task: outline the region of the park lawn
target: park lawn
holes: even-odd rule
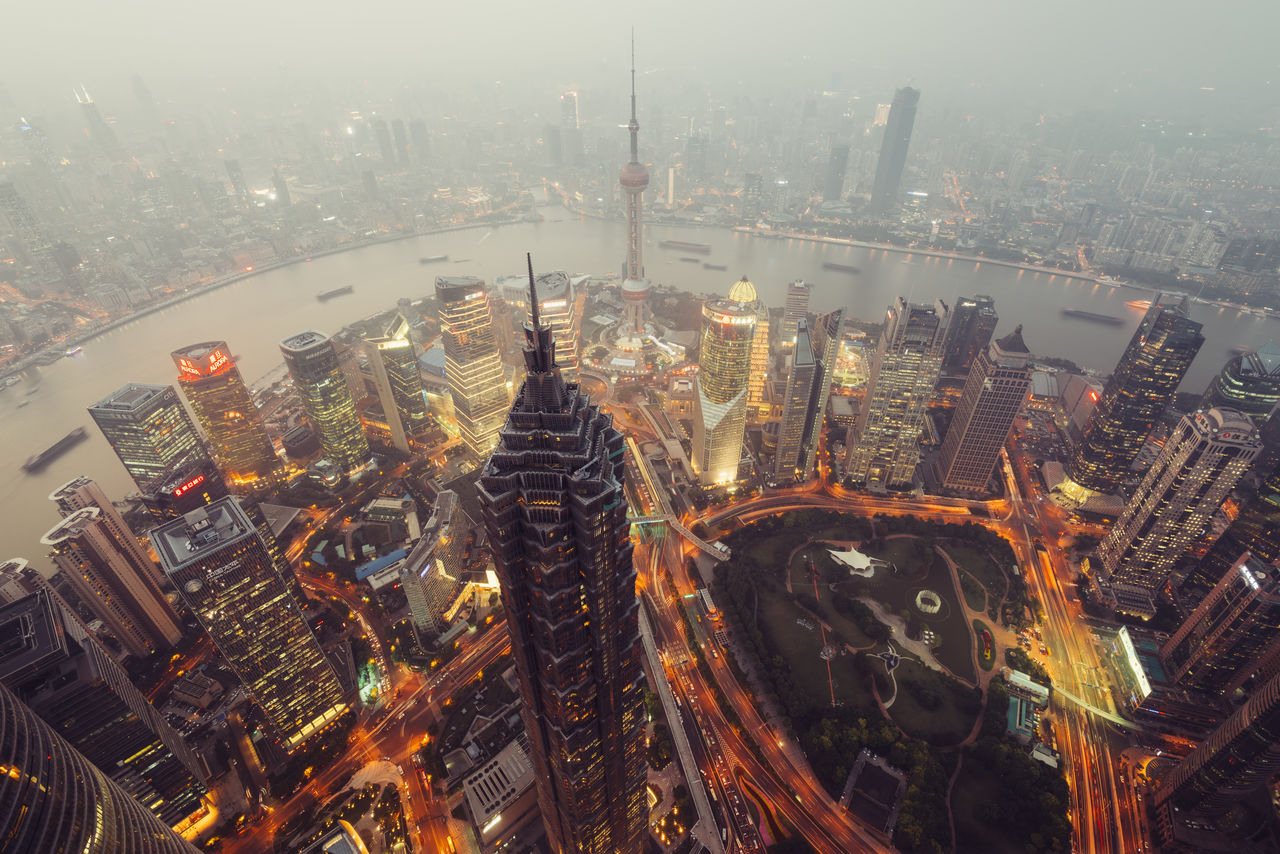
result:
[[[825,608],[824,620],[840,637],[844,642],[859,648],[871,646],[873,642],[854,622],[840,613],[832,602],[833,592],[824,580],[829,577],[828,570],[837,566],[836,562],[828,555],[826,546],[814,545],[803,549],[796,554],[790,569],[793,592],[810,597],[814,596],[814,585],[808,576],[806,556],[813,555],[818,572],[817,601]]]
[[[987,555],[971,546],[953,543],[946,543],[943,548],[956,564],[975,578],[987,590],[989,601],[994,603],[1000,601],[1007,594],[1008,582],[1003,572]]]
[[[904,657],[893,674],[897,684],[896,698],[888,711],[894,722],[910,736],[920,738],[937,745],[956,745],[969,734],[981,708],[979,692],[927,667],[915,660]],[[907,682],[915,682],[932,692],[940,700],[937,708],[927,708],[909,686]]]
[[[1002,794],[999,780],[971,756],[966,756],[952,791],[950,805],[955,824],[957,851],[966,854],[981,852],[1014,851],[1022,850],[1022,841],[1003,833],[1003,822],[990,819],[993,812],[998,815],[998,801]]]
[[[957,573],[960,581],[960,587],[966,603],[969,609],[980,613],[986,611],[987,599],[987,590],[972,575],[963,569],[958,569]]]
[[[797,686],[806,691],[821,707],[829,703],[831,693],[826,663],[818,656],[823,648],[821,630],[816,626],[811,631],[795,622],[803,614],[787,599],[783,591],[771,592],[762,586],[757,588],[759,597],[759,627],[777,649],[784,650],[783,656]],[[847,653],[831,660],[831,679],[834,685],[837,702],[851,706],[864,707],[875,703],[868,677],[859,671],[853,655]]]
[[[926,569],[916,557],[916,549],[914,544],[917,538],[900,536],[884,540],[884,547],[878,548],[865,548],[861,550],[869,556],[890,562],[898,568],[900,576],[906,578],[913,578],[923,573]]]

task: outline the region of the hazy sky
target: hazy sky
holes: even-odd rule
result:
[[[1280,53],[1273,44],[1280,29],[1280,3],[1275,0],[1076,0],[884,0],[880,2],[785,2],[753,0],[638,0],[633,4],[580,0],[525,2],[414,0],[205,0],[6,0],[1,17],[7,34],[0,56],[0,78],[24,112],[50,112],[49,99],[69,100],[71,87],[82,82],[108,110],[112,100],[134,102],[128,78],[140,73],[160,101],[216,87],[249,93],[285,79],[392,87],[399,83],[465,88],[492,79],[523,88],[587,85],[626,67],[627,31],[635,26],[641,66],[651,70],[654,88],[692,79],[727,99],[754,86],[822,88],[838,73],[851,89],[888,89],[912,80],[937,102],[953,98],[963,107],[1005,98],[1051,110],[1083,106],[1197,113],[1236,119],[1243,126],[1267,126],[1280,119]]]

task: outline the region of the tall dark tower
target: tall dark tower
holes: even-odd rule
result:
[[[874,180],[870,210],[875,214],[889,213],[898,206],[901,178],[904,170],[920,94],[919,90],[909,87],[905,87],[896,91],[888,119]]]
[[[1250,501],[1216,541],[1196,568],[1187,577],[1179,591],[1203,593],[1214,588],[1242,554],[1247,551],[1256,559],[1269,563],[1280,561],[1280,472],[1270,475],[1262,484],[1256,496]]]
[[[1204,341],[1200,323],[1190,320],[1186,298],[1175,304],[1163,304],[1158,300],[1145,315],[1106,386],[1101,400],[1085,427],[1083,436],[1066,468],[1071,482],[1065,491],[1070,493],[1072,485],[1106,495],[1117,492],[1153,426],[1172,399],[1185,373]]]
[[[627,250],[625,277],[622,289],[626,307],[626,326],[628,331],[637,335],[643,335],[648,317],[648,303],[650,286],[644,275],[642,255],[642,195],[651,180],[647,169],[638,159],[638,136],[639,126],[636,114],[634,43],[633,38],[631,80],[631,117],[628,126],[630,137],[630,160],[620,171],[620,183],[626,196]]]
[[[641,850],[646,825],[641,659],[637,600],[623,484],[623,436],[574,383],[565,383],[555,362],[552,330],[540,323],[530,260],[531,318],[525,325],[527,376],[512,406],[498,444],[482,472],[479,492],[507,612],[543,819],[554,854],[635,854]]]

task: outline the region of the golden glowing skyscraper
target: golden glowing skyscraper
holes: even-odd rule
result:
[[[421,376],[418,369],[416,352],[409,334],[409,324],[402,314],[396,314],[384,329],[382,335],[366,337],[364,342],[382,409],[391,433],[393,445],[404,453],[411,452],[412,439],[424,432],[429,423]]]
[[[217,461],[227,483],[232,489],[266,487],[278,482],[283,469],[259,412],[225,341],[211,341],[192,345],[171,353],[178,370],[178,385],[211,444]]]
[[[704,304],[699,363],[696,387],[693,451],[693,466],[701,482],[706,485],[727,484],[737,479],[745,427],[752,359],[752,350],[758,316],[756,290],[745,277],[732,286],[728,299],[710,300]]]
[[[504,422],[509,401],[484,280],[473,276],[438,276],[435,282],[442,342],[445,355],[445,377],[450,389],[460,436],[469,450],[478,457],[486,457],[497,443],[499,430]]]

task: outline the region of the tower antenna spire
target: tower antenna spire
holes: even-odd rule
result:
[[[631,155],[631,163],[638,163],[638,134],[639,126],[637,118],[637,108],[635,80],[636,76],[635,67],[635,51],[634,28],[632,28],[631,37],[631,115],[628,127],[630,133]]]
[[[531,257],[531,253],[526,253],[528,270],[529,285],[530,293],[531,324],[536,334],[539,327],[539,311],[535,280],[533,272]]]

